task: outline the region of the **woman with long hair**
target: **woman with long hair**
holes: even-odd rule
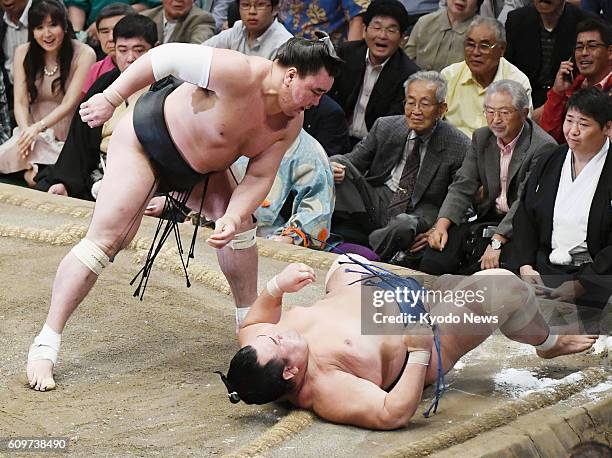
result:
[[[91,48],[72,39],[73,31],[68,19],[65,6],[59,0],[35,0],[28,12],[28,42],[16,48],[14,60],[14,114],[18,126],[11,140],[0,146],[0,173],[12,173],[25,170],[24,177],[30,186],[34,186],[34,180],[39,164],[54,164],[66,138],[70,121],[80,100],[82,87],[88,70],[95,61],[95,53]]]

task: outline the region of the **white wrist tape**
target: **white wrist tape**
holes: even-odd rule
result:
[[[28,356],[28,361],[47,360],[53,361],[54,366],[57,362],[61,341],[61,334],[57,333],[47,325],[45,324],[38,336],[34,339],[34,343],[31,345]]]
[[[250,248],[256,244],[256,227],[241,233],[236,234],[231,242],[228,243],[228,246],[234,250],[240,250]]]
[[[109,258],[104,251],[93,242],[84,237],[80,242],[71,249],[72,254],[77,257],[80,261],[94,273],[99,276],[104,268],[107,267],[110,262]]]
[[[239,327],[242,323],[246,317],[251,307],[236,307],[235,309],[235,313],[236,325]]]
[[[549,332],[549,334],[545,341],[542,344],[534,346],[535,350],[547,351],[551,349],[556,345],[558,336]]]
[[[277,276],[275,276],[267,282],[266,288],[268,293],[272,296],[276,298],[278,298],[282,297],[284,292],[279,286],[277,280]]]
[[[125,100],[119,93],[116,89],[112,88],[112,86],[108,86],[102,93],[104,97],[110,104],[116,108],[124,102]]]
[[[413,363],[428,366],[430,361],[431,353],[430,351],[422,350],[415,351],[410,351],[408,358],[408,363]]]
[[[156,81],[160,80],[167,76],[172,75],[182,80],[199,86],[203,88],[208,88],[210,70],[213,52],[213,48],[201,45],[184,43],[168,43],[153,48],[146,54],[150,56],[153,73]]]

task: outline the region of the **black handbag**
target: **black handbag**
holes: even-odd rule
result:
[[[480,259],[487,247],[491,242],[492,236],[496,233],[498,222],[496,221],[490,221],[488,222],[476,223],[472,225],[466,238],[466,254],[461,266],[461,273],[467,275],[474,273],[480,270]]]

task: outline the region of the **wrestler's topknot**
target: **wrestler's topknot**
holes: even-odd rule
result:
[[[263,404],[275,401],[291,391],[293,384],[290,380],[284,380],[283,375],[284,365],[281,359],[273,359],[269,361],[262,367],[257,360],[257,351],[250,345],[244,347],[238,351],[232,360],[226,378],[232,388],[246,404]]]
[[[338,57],[332,44],[328,36],[313,40],[298,37],[294,37],[287,41],[278,49],[276,61],[284,67],[295,67],[301,77],[317,74],[323,67],[331,77],[336,77],[339,73],[344,61]]]

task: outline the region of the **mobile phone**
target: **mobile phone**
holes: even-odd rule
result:
[[[568,74],[564,74],[563,77],[564,80],[570,83],[572,83],[574,79],[577,66],[575,60],[575,56],[573,53],[568,60],[573,64],[573,66],[572,71]]]

